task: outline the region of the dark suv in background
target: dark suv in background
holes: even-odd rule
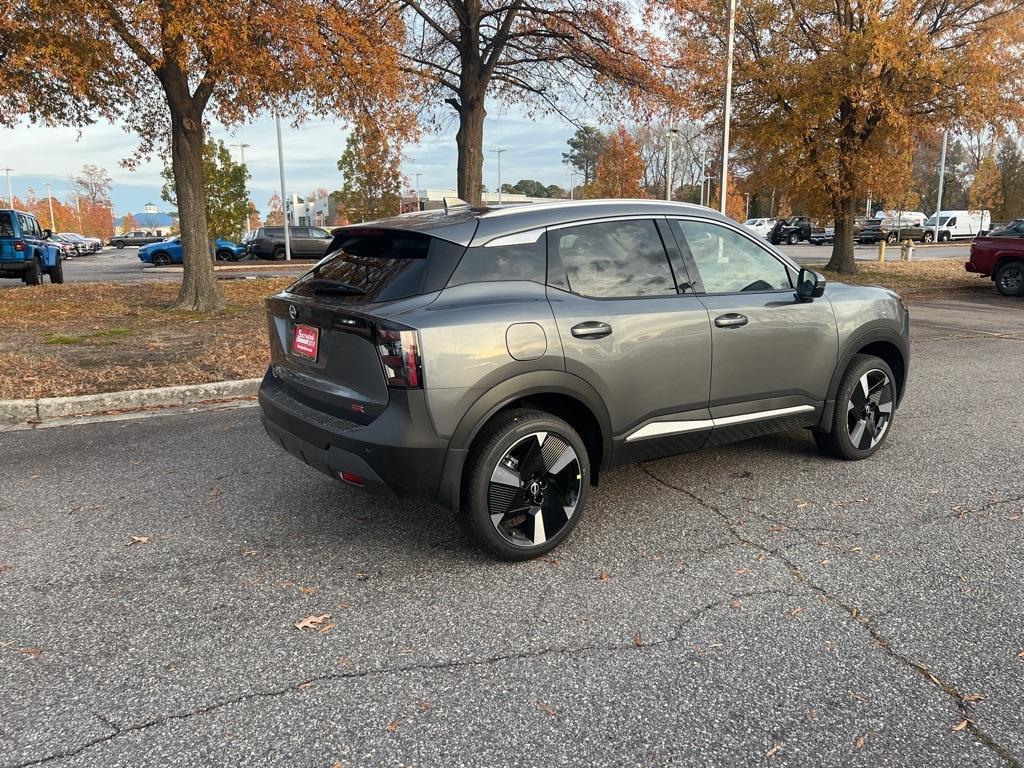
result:
[[[306,463],[349,484],[401,496],[432,496],[453,509],[469,534],[502,558],[524,559],[544,554],[566,538],[582,516],[589,486],[612,467],[795,428],[810,428],[823,452],[846,459],[866,459],[883,444],[904,391],[909,359],[909,316],[899,296],[883,288],[834,284],[797,264],[731,220],[704,207],[657,201],[584,201],[426,212],[337,229],[326,259],[268,302],[271,363],[258,393],[264,425],[272,438]]]
[[[321,259],[334,238],[329,232],[319,227],[301,226],[290,226],[289,230],[291,254],[293,258],[310,258]],[[285,234],[283,225],[256,228],[244,242],[247,247],[247,255],[251,258],[285,260]]]

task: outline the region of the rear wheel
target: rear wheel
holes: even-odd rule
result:
[[[278,261],[285,260],[286,256],[286,250],[284,246],[277,246],[273,252],[273,256],[274,260]]]
[[[924,232],[922,239],[923,243],[932,243],[934,240],[934,232],[929,230]]]
[[[575,430],[562,419],[541,411],[518,409],[499,415],[476,442],[470,456],[459,513],[461,525],[479,544],[505,560],[524,560],[540,556],[556,547],[568,537],[582,515],[589,481],[589,463],[585,445]]]
[[[995,272],[994,279],[997,290],[1004,296],[1011,297],[1017,297],[1024,296],[1024,262],[1017,261],[1002,264]]]
[[[42,281],[42,269],[38,259],[33,258],[28,265],[23,274],[23,281],[28,285],[39,285]]]
[[[154,266],[161,267],[167,266],[171,264],[171,259],[168,253],[163,252],[159,252],[151,255],[151,262]]]
[[[816,443],[823,452],[836,457],[849,460],[865,459],[879,449],[890,431],[897,393],[895,379],[889,366],[880,358],[870,355],[855,355],[841,381],[837,391],[831,433],[814,433]]]
[[[52,284],[62,284],[64,281],[62,261],[58,258],[53,266],[47,270]]]
[[[215,255],[217,261],[230,261],[234,259],[234,255],[230,250],[217,250]]]
[[[893,245],[897,243],[898,241],[897,235],[894,233],[889,233],[886,237],[887,244]]]
[[[787,239],[788,244],[795,245],[799,243],[799,235],[796,233],[791,233]]]
[[[125,248],[125,243],[119,240],[117,241],[112,242],[112,246],[117,249],[121,249]]]

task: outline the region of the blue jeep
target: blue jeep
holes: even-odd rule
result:
[[[157,243],[145,245],[140,248],[138,254],[140,260],[145,263],[150,263],[156,266],[164,266],[183,263],[183,251],[180,236],[174,236]],[[218,238],[216,242],[215,255],[216,261],[237,261],[245,255],[247,248],[224,238]]]
[[[0,209],[0,277],[19,278],[28,285],[39,285],[43,280],[43,275],[49,275],[51,283],[64,283],[60,248],[47,240],[52,232],[41,228],[37,220],[32,214],[10,209]]]

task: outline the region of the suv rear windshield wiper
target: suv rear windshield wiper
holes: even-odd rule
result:
[[[307,284],[312,291],[318,293],[333,293],[353,295],[365,295],[365,290],[349,283],[336,280],[321,278],[315,278],[310,280]]]

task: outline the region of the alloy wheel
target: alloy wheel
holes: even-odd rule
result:
[[[858,450],[864,451],[875,447],[882,440],[891,419],[894,401],[894,389],[888,375],[879,369],[871,369],[862,375],[850,396],[848,406],[848,432],[852,445]]]
[[[1024,284],[1024,268],[1016,265],[1012,265],[1003,269],[999,276],[1000,286],[1006,294],[1013,295],[1019,295]]]
[[[500,536],[508,542],[518,547],[536,547],[555,537],[571,519],[579,501],[582,477],[579,459],[573,447],[559,435],[549,432],[536,432],[519,439],[505,452],[492,471],[488,492],[488,512],[493,526]]]

